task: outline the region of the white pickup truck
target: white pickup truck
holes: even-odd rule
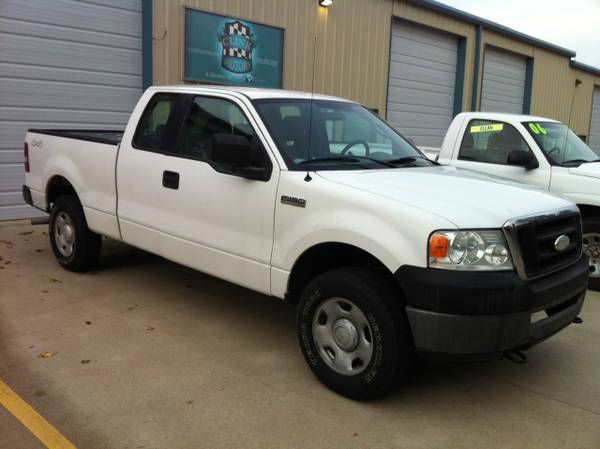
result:
[[[489,357],[532,346],[569,325],[581,310],[587,286],[588,264],[582,253],[580,213],[573,203],[544,192],[432,162],[382,120],[358,104],[337,98],[286,91],[240,88],[183,86],[150,88],[143,94],[124,131],[29,130],[25,142],[26,202],[50,213],[50,241],[57,260],[66,270],[87,270],[98,261],[103,236],[108,236],[204,272],[297,305],[297,330],[301,349],[313,373],[331,389],[354,399],[369,399],[386,393],[408,373],[416,354]]]
[[[448,130],[438,155],[434,149],[423,150],[428,156],[442,164],[473,170],[507,178],[517,182],[528,184],[564,196],[578,205],[583,218],[583,250],[589,261],[590,279],[590,289],[600,290],[600,156],[592,150],[566,125],[554,120],[541,117],[509,114],[472,112],[457,115]]]

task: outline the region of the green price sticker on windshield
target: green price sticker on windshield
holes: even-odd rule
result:
[[[479,133],[494,132],[499,132],[503,130],[504,125],[502,124],[489,124],[487,125],[471,126],[470,131],[471,134]]]
[[[541,124],[537,123],[529,123],[529,127],[532,132],[537,135],[541,134],[546,135],[547,133],[547,131]]]

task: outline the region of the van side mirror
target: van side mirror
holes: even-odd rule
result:
[[[510,165],[519,166],[524,168],[528,170],[535,169],[539,167],[539,163],[533,154],[528,151],[518,150],[514,150],[509,153],[507,163]]]
[[[224,171],[243,178],[254,180],[268,180],[270,175],[267,168],[263,166],[254,166],[255,157],[259,147],[250,143],[246,137],[238,135],[228,134],[214,134],[212,138],[212,149],[210,157],[211,161],[219,165]]]

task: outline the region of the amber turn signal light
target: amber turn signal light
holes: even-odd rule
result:
[[[431,236],[429,244],[429,256],[433,258],[440,259],[447,257],[449,245],[449,239],[443,235],[435,234]]]

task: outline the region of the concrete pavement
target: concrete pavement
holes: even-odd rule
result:
[[[285,448],[600,448],[600,294],[589,293],[581,316],[585,323],[573,326],[528,352],[528,364],[518,365],[505,361],[471,364],[426,364],[418,370],[414,380],[391,397],[372,403],[353,402],[328,391],[312,375],[299,352],[295,332],[295,310],[283,303],[112,241],[106,241],[99,271],[87,274],[75,274],[62,270],[55,261],[47,238],[47,227],[15,223],[0,223],[0,378],[79,448],[183,448]],[[0,449],[24,449],[44,447],[13,416],[0,406]]]

